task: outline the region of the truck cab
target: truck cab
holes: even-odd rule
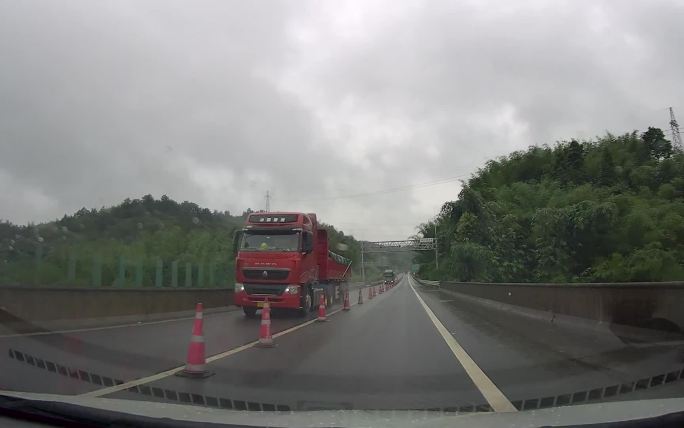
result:
[[[247,316],[254,316],[258,308],[262,307],[267,299],[272,308],[286,308],[293,309],[304,315],[315,308],[322,292],[327,305],[331,305],[339,296],[337,288],[339,281],[332,281],[328,278],[329,254],[326,230],[318,228],[317,220],[315,214],[288,212],[257,212],[249,215],[241,232],[235,264],[235,277],[234,304],[241,307]]]

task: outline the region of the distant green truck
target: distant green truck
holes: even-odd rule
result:
[[[388,269],[383,272],[383,277],[385,285],[386,284],[394,285],[395,283],[395,274],[393,270],[389,269]]]

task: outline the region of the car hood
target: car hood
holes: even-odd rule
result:
[[[235,411],[186,405],[140,401],[4,391],[0,391],[4,401],[10,400],[15,411],[24,408],[37,410],[44,415],[46,407],[52,413],[87,415],[90,421],[100,413],[107,420],[114,418],[120,422],[154,422],[163,426],[163,420],[174,420],[174,426],[182,426],[182,421],[192,426],[198,423],[209,423],[227,426],[312,427],[416,427],[427,428],[448,426],[457,427],[520,427],[561,426],[606,423],[660,417],[668,414],[670,418],[684,418],[684,398],[614,402],[571,406],[529,411],[506,413],[481,413],[457,414],[428,411],[333,410],[294,412]]]

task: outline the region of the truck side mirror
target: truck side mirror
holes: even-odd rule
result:
[[[305,253],[311,253],[313,249],[312,234],[307,232],[304,232],[302,238],[303,238],[302,243],[302,251]]]
[[[233,248],[232,246],[233,252],[233,256],[236,256],[239,250],[239,246],[242,239],[243,231],[241,230],[237,230],[234,232],[233,239]]]

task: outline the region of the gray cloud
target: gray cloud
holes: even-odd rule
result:
[[[102,206],[147,193],[194,201],[213,209],[262,208],[265,189],[273,191],[273,208],[317,211],[322,219],[366,239],[400,238],[414,232],[413,226],[435,214],[442,202],[457,197],[458,182],[352,198],[330,198],[468,175],[489,158],[534,144],[667,124],[665,106],[683,107],[681,79],[682,58],[674,54],[684,36],[681,26],[684,9],[678,2],[511,2],[279,2],[179,2],[157,1],[0,2],[0,217],[19,222],[47,220],[86,206]]]

